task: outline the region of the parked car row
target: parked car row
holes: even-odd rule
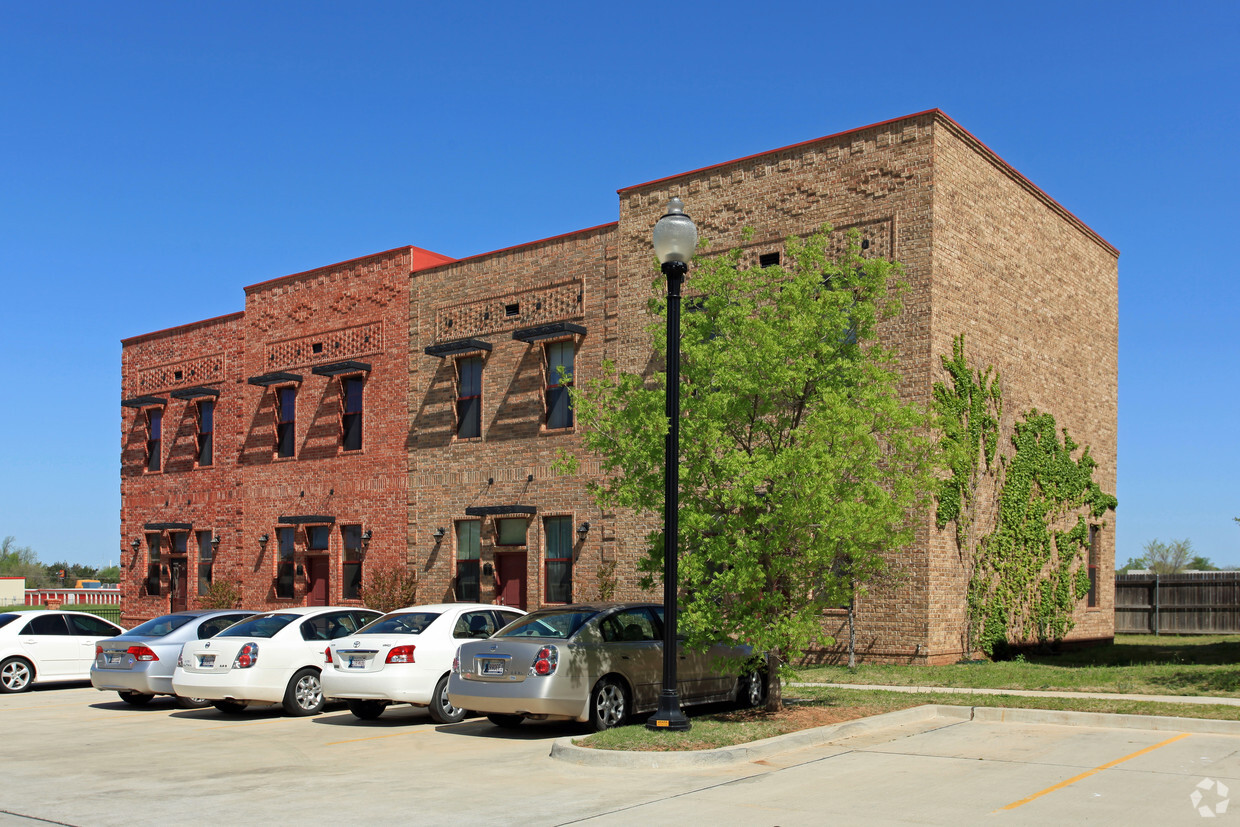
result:
[[[580,604],[545,609],[528,614],[516,608],[473,603],[451,603],[408,607],[386,614],[359,607],[299,607],[259,613],[240,610],[182,611],[156,618],[127,631],[91,614],[68,611],[38,611],[0,614],[0,692],[18,692],[44,681],[89,679],[98,690],[117,692],[123,702],[140,707],[159,695],[173,696],[183,708],[213,707],[234,714],[253,704],[280,704],[289,716],[318,714],[328,699],[343,700],[356,718],[372,721],[393,704],[423,705],[438,724],[457,723],[470,713],[482,713],[497,726],[514,727],[526,720],[576,720],[600,730],[619,725],[635,714],[657,708],[662,676],[663,610],[654,603]],[[718,645],[703,653],[682,648],[678,654],[678,688],[684,705],[729,701],[755,706],[765,698],[766,678],[744,645]]]

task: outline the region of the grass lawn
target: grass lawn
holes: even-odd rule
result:
[[[973,662],[935,666],[861,665],[853,671],[844,666],[807,667],[797,670],[797,680],[830,683],[1113,692],[1139,694],[1240,696],[1240,636],[1117,636],[1114,643],[1056,654],[1028,655],[1022,660],[999,662]]]

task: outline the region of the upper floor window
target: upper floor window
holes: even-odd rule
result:
[[[295,456],[295,425],[297,388],[292,386],[287,386],[276,389],[276,456],[283,458]]]
[[[573,412],[568,390],[573,381],[575,350],[575,343],[571,341],[561,341],[545,344],[546,366],[545,386],[546,416],[546,428],[551,429],[567,428],[573,426]]]
[[[362,449],[363,394],[364,380],[360,377],[343,377],[341,381],[342,407],[342,451],[356,451]]]
[[[211,466],[213,462],[214,400],[201,400],[196,404],[197,436],[197,451],[196,462],[199,467]]]
[[[160,471],[161,465],[162,409],[149,407],[146,411],[147,429],[146,452],[146,470],[152,472]]]
[[[483,361],[481,356],[468,356],[456,360],[457,376],[457,437],[462,438],[471,438],[480,436],[481,412],[481,377]]]

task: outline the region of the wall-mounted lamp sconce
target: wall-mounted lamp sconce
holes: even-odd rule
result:
[[[368,529],[362,533],[361,538],[363,549],[367,549],[373,536],[371,531],[372,530]]]
[[[299,576],[304,576],[305,573],[303,565],[299,563],[296,567],[296,574]]]
[[[266,546],[270,538],[268,533],[264,533],[257,539],[260,545],[260,549],[264,551]]]
[[[442,527],[438,527],[433,534],[434,539],[436,543],[440,542],[446,534],[446,530]]]
[[[214,535],[210,543],[213,553],[218,551],[221,539],[218,535]]]
[[[482,571],[483,575],[488,576],[493,575],[493,568],[492,564],[488,562],[483,565]]]
[[[584,521],[575,529],[580,540],[584,540],[590,529],[590,524],[588,521]]]
[[[161,575],[166,577],[169,575],[169,571],[167,566],[162,566],[160,570],[161,574]]]
[[[131,549],[136,553],[140,550],[141,544],[140,540],[138,538],[134,538],[130,544]]]

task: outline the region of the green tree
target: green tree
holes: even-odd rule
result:
[[[697,260],[689,273],[681,345],[682,380],[679,536],[681,610],[679,630],[695,648],[735,637],[766,653],[779,671],[814,644],[828,643],[821,626],[822,609],[860,595],[914,539],[914,511],[929,504],[935,452],[924,410],[900,399],[895,356],[876,342],[879,322],[898,315],[900,265],[878,258],[863,258],[856,234],[847,236],[840,255],[833,255],[829,228],[804,240],[789,238],[783,267],[746,267],[741,250]],[[601,376],[571,389],[586,448],[599,456],[606,476],[592,489],[601,505],[626,507],[650,515],[662,514],[666,373],[622,374],[608,363]],[[658,277],[649,303],[652,343],[664,356],[666,299],[662,277]],[[654,530],[640,565],[647,589],[663,571],[663,532]],[[773,681],[767,706],[779,708],[778,681]],[[566,456],[562,470],[571,471],[575,463]]]
[[[1169,543],[1164,543],[1157,539],[1153,539],[1143,546],[1145,552],[1144,559],[1148,568],[1161,575],[1178,573],[1190,567],[1189,562],[1193,557],[1192,543],[1188,538],[1181,540],[1174,540]]]
[[[389,563],[390,564],[367,565],[360,589],[360,597],[367,607],[384,613],[415,604],[416,600],[417,580],[416,574],[403,564]]]
[[[17,546],[14,536],[6,536],[0,544],[0,575],[14,577],[26,577],[26,588],[39,588],[50,584],[44,566],[39,562],[37,554],[29,546]]]
[[[1144,557],[1130,557],[1124,565],[1117,568],[1117,574],[1126,574],[1135,570],[1145,570],[1148,566]]]
[[[1190,559],[1186,565],[1186,570],[1199,571],[1220,571],[1219,567],[1212,563],[1210,559],[1201,555],[1196,555]]]

